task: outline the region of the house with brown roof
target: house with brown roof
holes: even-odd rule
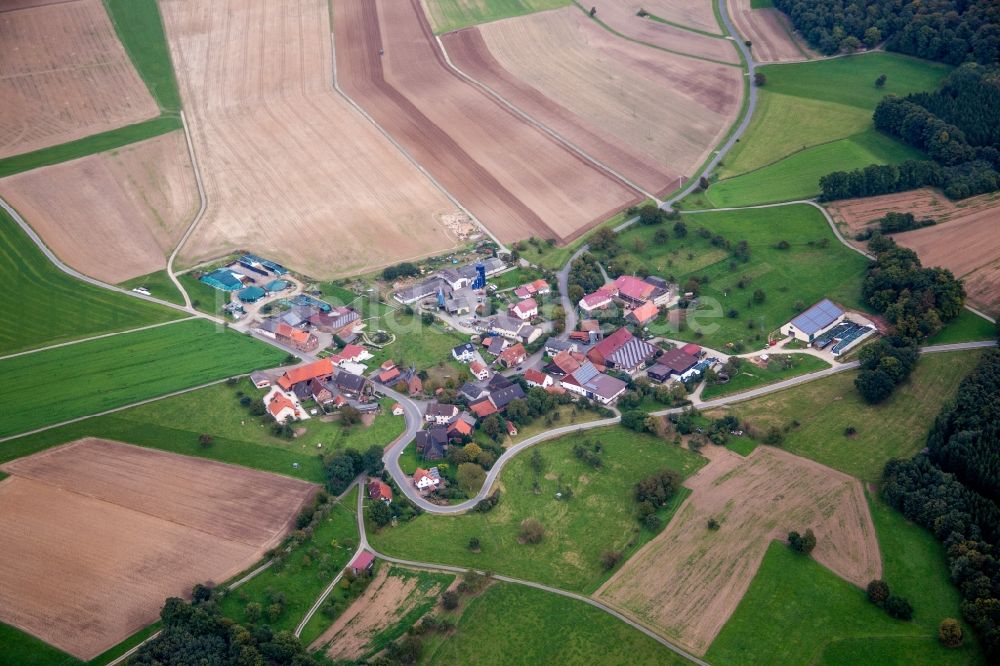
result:
[[[278,388],[274,386],[269,393],[265,395],[263,401],[268,412],[277,423],[284,423],[290,420],[303,420],[309,418],[305,411],[301,406],[294,394],[289,394],[282,391]]]
[[[615,280],[613,284],[614,293],[624,302],[634,307],[642,304],[650,300],[656,287],[636,277],[627,275],[622,275]]]
[[[674,349],[666,352],[659,357],[657,365],[665,366],[673,374],[679,376],[683,374],[695,366],[699,360],[696,357],[680,349]]]
[[[310,395],[318,404],[325,407],[333,403],[335,398],[334,392],[325,384],[317,379],[314,379],[309,382]]]
[[[648,301],[629,312],[626,316],[627,320],[640,326],[644,326],[649,323],[655,320],[659,313],[658,307],[652,301]]]
[[[365,550],[358,555],[350,564],[349,567],[354,575],[359,575],[364,572],[370,571],[373,567],[375,558],[371,552]]]
[[[505,350],[498,356],[497,361],[503,366],[508,368],[516,366],[524,361],[527,357],[527,353],[523,344],[518,343]]]
[[[307,382],[313,379],[329,379],[333,374],[335,370],[333,361],[328,357],[308,364],[299,366],[287,370],[279,378],[277,382],[280,387],[286,390],[290,390],[294,386],[302,382]]]
[[[375,500],[380,500],[388,504],[392,502],[393,494],[391,487],[379,479],[372,479],[368,485],[368,491],[370,499]]]
[[[552,385],[553,381],[552,377],[538,370],[531,368],[524,373],[524,377],[529,387],[540,387],[545,388]]]
[[[414,374],[407,383],[407,388],[408,394],[412,396],[422,393],[423,388],[422,385],[422,381],[418,375]]]
[[[488,396],[470,405],[469,409],[479,418],[483,418],[498,412],[496,405],[491,401],[489,396]]]
[[[594,292],[586,295],[577,303],[580,309],[588,313],[608,307],[613,301],[612,292],[602,288]]]
[[[530,320],[533,317],[537,316],[538,312],[538,306],[537,301],[533,298],[527,298],[512,306],[509,310],[510,314],[524,321]]]
[[[396,365],[386,370],[382,370],[377,377],[378,381],[384,385],[388,385],[399,380],[401,375],[400,371]]]
[[[427,470],[417,468],[413,476],[413,482],[418,490],[424,491],[436,489],[440,485],[441,481],[437,467]]]
[[[297,328],[291,326],[285,323],[279,323],[275,331],[275,339],[281,343],[295,348],[301,351],[310,352],[316,349],[319,344],[318,338],[310,332]]]

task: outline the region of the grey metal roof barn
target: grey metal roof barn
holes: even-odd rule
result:
[[[811,335],[829,326],[845,313],[837,306],[828,299],[824,299],[793,319],[790,324],[806,335]]]

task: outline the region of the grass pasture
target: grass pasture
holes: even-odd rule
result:
[[[482,0],[428,0],[425,4],[434,33],[439,34],[478,24],[570,5],[572,0],[491,0],[487,2]]]
[[[792,365],[786,369],[779,362],[783,355],[773,356],[766,368],[761,368],[745,362],[739,373],[727,383],[706,385],[701,394],[702,400],[708,400],[740,392],[800,375],[818,371],[830,367],[828,363],[816,357],[805,354],[794,354],[786,356],[792,360]]]
[[[870,129],[848,137],[804,149],[776,162],[747,173],[711,185],[707,192],[709,200],[716,207],[744,206],[812,198],[820,194],[819,181],[821,177],[834,171],[855,169],[874,164],[892,164],[923,157],[920,152],[892,138]]]
[[[0,391],[0,401],[7,407],[0,421],[0,436],[9,435],[84,416],[263,367],[276,365],[285,358],[283,353],[245,336],[226,330],[216,330],[213,324],[200,320],[191,320],[153,329],[104,338],[0,361],[0,368],[6,379]]]
[[[180,305],[184,304],[181,295],[165,270],[161,270],[151,274],[134,278],[119,284],[118,286],[128,289],[143,286],[150,290],[151,295],[156,298]]]
[[[980,354],[972,351],[928,354],[922,356],[910,378],[882,405],[867,405],[862,401],[853,384],[856,372],[848,371],[776,393],[729,406],[725,411],[717,409],[712,415],[731,413],[764,429],[772,425],[784,427],[795,419],[801,424],[786,433],[781,448],[814,460],[857,477],[867,482],[878,482],[887,459],[910,457],[923,447],[927,431],[943,403],[953,397],[960,382],[976,363]],[[847,437],[845,430],[848,426],[856,428],[856,434]]]
[[[154,304],[131,298],[81,282],[57,270],[44,256],[8,214],[0,209],[0,275],[3,285],[3,324],[0,328],[0,355],[118,330],[122,330],[179,318],[181,314]]]
[[[950,322],[934,336],[927,340],[927,344],[947,344],[971,341],[979,341],[996,339],[998,335],[998,329],[996,325],[964,308],[958,317]]]
[[[835,170],[854,168],[876,162],[897,162],[917,154],[887,137],[873,138],[871,115],[878,102],[887,94],[905,95],[913,92],[936,89],[951,67],[896,54],[878,52],[822,61],[762,66],[757,69],[767,77],[767,84],[760,88],[758,105],[745,137],[734,148],[717,172],[720,179],[731,179],[744,173],[748,177],[738,182],[721,181],[710,188],[709,198],[715,206],[741,205],[815,196],[818,192],[818,177]],[[883,88],[876,88],[874,80],[884,73],[888,80]]]
[[[420,664],[457,663],[477,664],[482,666],[516,664],[592,664],[598,654],[600,663],[609,665],[656,664],[671,666],[689,663],[655,641],[603,611],[577,601],[546,592],[512,584],[496,583],[479,596],[469,601],[458,622],[456,633],[423,655]],[[512,635],[517,637],[516,650],[510,643]]]
[[[750,349],[763,347],[769,333],[796,315],[795,302],[801,300],[806,307],[826,297],[850,308],[865,309],[861,302],[861,280],[868,261],[837,241],[820,211],[808,205],[791,205],[772,208],[709,212],[683,215],[688,229],[687,237],[678,240],[673,234],[665,244],[657,244],[653,237],[658,227],[633,227],[619,236],[622,251],[615,257],[615,263],[626,272],[672,276],[682,286],[690,277],[709,278],[701,287],[702,306],[689,316],[689,326],[681,332],[661,319],[649,327],[654,333],[691,340],[721,350],[727,343],[741,341]],[[752,255],[747,263],[733,263],[729,251],[714,246],[696,233],[702,226],[734,244],[746,239]],[[751,297],[756,289],[764,290],[765,302],[754,303]],[[736,285],[744,275],[752,279],[743,290]],[[789,250],[780,250],[775,247],[783,239],[790,244]],[[701,336],[696,335],[695,322],[702,328]],[[736,318],[728,316],[730,310],[736,310]],[[753,320],[754,329],[748,327],[748,320]]]
[[[489,513],[472,512],[461,516],[441,516],[425,514],[401,525],[368,532],[371,543],[381,552],[420,561],[433,561],[498,572],[582,592],[593,591],[607,575],[599,562],[603,550],[622,550],[626,556],[655,535],[638,524],[632,490],[634,484],[657,469],[672,468],[688,476],[705,462],[701,456],[667,444],[654,437],[616,427],[591,431],[585,436],[569,436],[536,446],[545,464],[538,481],[538,493],[533,488],[536,478],[530,464],[531,452],[515,457],[500,475],[501,503]],[[582,441],[599,441],[604,445],[603,468],[595,469],[573,456],[573,445]],[[522,519],[536,517],[547,531],[542,543],[533,545],[518,544],[518,530]],[[660,513],[665,524],[686,493],[678,493],[674,502]],[[560,486],[573,488],[572,499],[558,501],[554,496]],[[467,546],[471,537],[480,538],[482,552],[472,553]]]

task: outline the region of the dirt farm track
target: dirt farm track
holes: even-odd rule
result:
[[[6,536],[0,547],[0,618],[83,660],[91,659],[155,620],[166,596],[186,596],[195,582],[221,582],[254,563],[282,539],[303,503],[315,493],[315,486],[294,479],[201,459],[196,459],[110,441],[88,438],[7,463],[0,468],[11,476],[0,482],[0,528]]]
[[[641,195],[555,141],[448,68],[418,0],[343,0],[332,4],[338,78],[343,88],[362,106],[423,166],[503,241],[533,236],[569,240],[623,207],[641,200]]]
[[[27,0],[0,2],[0,101],[0,158],[55,145],[157,116],[159,110],[122,47],[100,0],[76,0],[54,4]]]

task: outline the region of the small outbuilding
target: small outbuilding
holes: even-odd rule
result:
[[[363,572],[370,571],[373,567],[375,559],[374,555],[366,550],[360,553],[350,564],[349,566],[352,572],[357,575]]]

